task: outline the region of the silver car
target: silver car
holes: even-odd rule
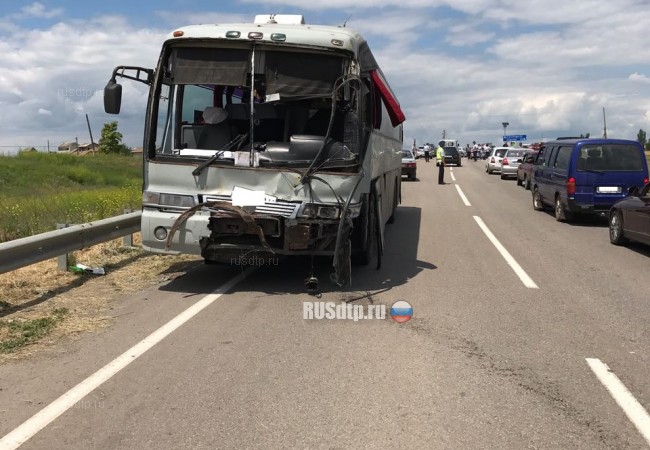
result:
[[[491,151],[486,160],[485,171],[490,174],[496,171],[500,173],[501,167],[501,160],[503,156],[509,149],[509,147],[494,147]]]
[[[501,160],[500,167],[501,179],[504,179],[508,177],[517,177],[517,169],[526,151],[525,149],[508,149],[503,156]]]

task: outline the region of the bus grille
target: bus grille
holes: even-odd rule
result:
[[[294,203],[286,201],[278,200],[274,202],[265,202],[265,205],[259,205],[255,207],[255,214],[259,214],[279,216],[286,218],[295,217],[295,213],[300,203]],[[230,195],[210,195],[208,196],[204,196],[204,202],[220,201],[225,202],[232,203]]]

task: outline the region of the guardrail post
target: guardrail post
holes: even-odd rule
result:
[[[129,247],[133,247],[133,234],[132,233],[125,235],[123,238],[123,245]],[[133,212],[133,210],[131,209],[124,209],[124,214],[128,214]]]
[[[66,253],[59,256],[58,257],[58,270],[62,271],[66,271],[68,270],[69,260],[69,255],[70,254]],[[69,227],[69,224],[57,224],[56,227],[57,230],[67,228]]]

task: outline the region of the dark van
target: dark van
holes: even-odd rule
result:
[[[607,213],[615,202],[627,196],[632,187],[641,188],[648,180],[648,167],[643,147],[637,141],[613,139],[572,139],[547,142],[538,154],[533,165],[531,183],[534,210],[542,210],[545,204],[554,206],[556,220],[561,221],[571,221],[576,214]]]

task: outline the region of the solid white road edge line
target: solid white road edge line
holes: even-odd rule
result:
[[[456,184],[455,186],[458,193],[462,200],[466,207],[467,206],[471,206],[471,205],[467,198],[461,189],[459,185]]]
[[[627,416],[644,438],[650,446],[650,416],[640,403],[635,398],[621,381],[611,370],[606,364],[595,358],[585,358],[592,371],[609,392],[616,402],[623,410]]]
[[[502,255],[502,256],[511,267],[526,287],[533,289],[539,289],[536,284],[529,276],[499,241],[485,224],[481,218],[477,216],[473,216],[475,220],[484,233]]]
[[[211,304],[245,278],[253,269],[249,268],[188,308],[125,352],[65,393],[1,439],[0,444],[0,450],[12,450],[16,449],[98,387],[138,358],[170,334]]]

